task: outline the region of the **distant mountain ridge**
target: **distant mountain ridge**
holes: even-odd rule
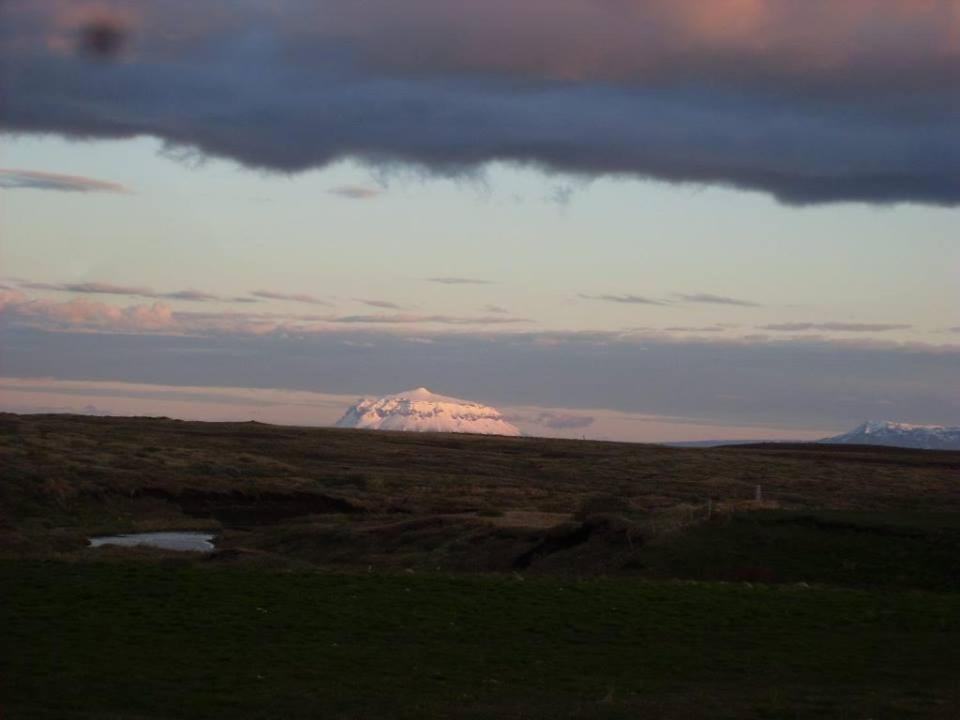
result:
[[[422,387],[416,389],[375,399],[362,399],[348,409],[342,418],[336,423],[336,427],[347,428],[420,432],[445,432],[513,436],[521,436],[521,430],[506,421],[498,410],[475,402],[439,395]]]
[[[818,442],[826,444],[845,444],[880,445],[919,449],[942,450],[960,450],[960,426],[917,425],[886,421],[868,421],[848,433],[824,439]]]

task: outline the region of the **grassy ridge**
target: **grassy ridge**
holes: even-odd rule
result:
[[[960,596],[729,584],[649,583],[626,580],[571,581],[435,575],[278,573],[178,563],[77,563],[0,561],[0,678],[5,718],[54,718],[520,718],[956,717],[960,709],[957,674],[960,663]]]
[[[759,484],[767,498],[789,507],[873,510],[960,511],[960,453],[818,447],[774,449],[765,448],[681,449],[620,443],[456,435],[427,435],[270,426],[253,423],[200,423],[151,418],[0,415],[0,520],[19,523],[28,518],[75,520],[108,522],[122,511],[122,503],[139,500],[142,512],[167,499],[192,500],[202,510],[204,493],[240,504],[247,498],[274,499],[279,513],[282,496],[300,493],[299,504],[310,496],[336,496],[369,511],[418,513],[531,511],[575,513],[592,494],[611,494],[627,501],[638,510],[651,510],[712,499],[734,501],[752,499]]]
[[[628,573],[650,577],[820,583],[960,590],[960,454],[878,448],[770,446],[705,450],[562,440],[366,432],[269,426],[253,423],[198,423],[163,419],[0,415],[0,554],[18,556],[83,551],[87,534],[207,526],[221,533],[217,546],[238,554],[265,553],[278,563],[291,559],[320,565],[484,571],[560,572],[577,575]],[[781,510],[757,512],[750,500],[760,485],[768,506]],[[722,512],[706,523],[710,498]]]

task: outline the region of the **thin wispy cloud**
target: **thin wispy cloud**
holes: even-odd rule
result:
[[[913,326],[909,324],[893,323],[865,323],[831,322],[820,323],[806,322],[791,322],[789,323],[778,323],[759,326],[758,329],[779,332],[801,332],[814,331],[837,332],[882,332],[911,329]]]
[[[499,325],[527,323],[531,321],[523,318],[506,318],[501,316],[491,317],[475,317],[465,316],[397,314],[393,315],[353,315],[337,317],[331,321],[336,323],[351,324],[381,324],[385,325],[396,324],[430,324],[453,325]]]
[[[237,302],[246,303],[257,302],[256,298],[242,297],[226,297],[211,293],[194,289],[189,289],[167,292],[161,292],[146,287],[117,285],[112,283],[96,282],[62,283],[30,282],[26,281],[19,284],[21,288],[37,290],[82,294],[112,295],[162,300],[178,300],[192,302]]]
[[[584,429],[594,424],[596,420],[594,416],[579,415],[549,411],[541,413],[528,421],[542,426],[553,429],[569,430],[574,429]]]
[[[370,326],[372,332],[386,332],[389,327],[409,328],[410,336],[438,340],[448,336],[442,327],[475,327],[475,337],[482,340],[526,343],[543,348],[570,346],[644,346],[650,343],[737,346],[775,345],[783,347],[807,344],[869,349],[924,348],[932,352],[934,347],[920,343],[908,344],[869,338],[825,340],[815,336],[802,340],[794,338],[782,340],[759,334],[711,339],[672,337],[655,328],[640,328],[627,331],[603,330],[515,330],[506,328],[532,322],[526,318],[516,318],[499,315],[471,316],[402,313],[369,315],[319,315],[263,312],[213,311],[204,312],[175,310],[163,302],[121,307],[82,298],[61,302],[30,297],[20,290],[0,290],[0,322],[9,325],[20,325],[46,330],[125,332],[157,334],[238,336],[275,334],[312,336],[343,332],[346,328]],[[828,323],[791,323],[778,326],[786,331],[820,330],[865,333],[872,331],[881,332],[907,326],[890,324]],[[946,344],[944,351],[960,352],[960,346]],[[704,331],[712,328],[706,327],[682,329]],[[465,337],[458,329],[456,337]],[[432,325],[439,329],[426,331]]]
[[[104,192],[125,194],[131,191],[122,184],[81,176],[17,169],[0,169],[0,188],[11,190],[18,189],[48,190],[52,191],[86,193]]]
[[[745,307],[760,307],[759,303],[741,299],[705,293],[686,294],[678,293],[674,296],[680,301],[686,303],[723,305]]]
[[[741,299],[705,293],[686,294],[682,293],[674,293],[671,297],[657,298],[632,294],[616,294],[612,293],[598,294],[588,294],[582,293],[578,295],[582,299],[604,301],[623,304],[654,305],[662,306],[680,304],[707,304],[744,307],[761,307],[758,303]]]
[[[356,301],[369,306],[382,309],[403,310],[404,308],[400,305],[396,303],[384,300],[368,299],[355,298]]]
[[[631,294],[605,294],[593,295],[580,293],[579,296],[581,299],[608,302],[612,303],[636,305],[651,305],[660,306],[668,304],[662,300]]]
[[[726,327],[718,325],[711,325],[709,326],[676,326],[663,328],[665,332],[722,332],[726,330]]]
[[[196,302],[219,301],[223,298],[214,294],[192,289],[185,290],[161,294],[160,297],[168,299]]]
[[[374,188],[358,186],[338,186],[328,190],[328,193],[342,198],[354,200],[368,200],[376,198],[383,194],[382,190]]]
[[[448,285],[489,285],[494,283],[488,280],[464,277],[434,277],[426,279],[429,282]]]
[[[229,334],[234,335],[261,335],[274,333],[305,334],[325,333],[338,326],[379,326],[386,327],[449,326],[476,327],[510,325],[529,323],[529,319],[492,315],[465,316],[438,314],[388,313],[373,315],[325,315],[267,312],[209,311],[176,311],[164,302],[121,307],[79,298],[64,302],[30,298],[20,290],[0,291],[0,319],[40,329],[116,332],[165,332],[177,335]]]
[[[565,208],[569,206],[575,194],[576,190],[573,186],[566,185],[562,185],[553,188],[547,197],[547,201],[558,206],[558,207]]]
[[[270,300],[289,301],[308,304],[327,306],[334,305],[330,302],[309,294],[299,293],[287,293],[264,290],[258,290],[251,293],[254,297],[264,299]]]
[[[117,285],[110,283],[97,282],[65,283],[23,282],[19,286],[29,289],[86,294],[99,294],[118,295],[138,297],[156,297],[156,293],[151,289],[143,287]]]

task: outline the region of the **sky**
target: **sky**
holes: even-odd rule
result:
[[[436,0],[116,1],[8,0],[0,8],[0,409],[163,415],[330,425],[356,397],[422,387],[495,405],[531,434],[643,441],[823,437],[870,419],[960,425],[960,45],[960,0],[550,0],[449,3]]]

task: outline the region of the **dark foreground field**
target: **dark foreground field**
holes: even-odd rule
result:
[[[0,563],[0,581],[8,591],[0,605],[4,718],[529,718],[956,717],[960,707],[957,671],[960,654],[960,597],[954,595],[732,584],[650,583],[618,579],[580,581],[467,576],[293,573],[270,574],[246,568],[213,568],[174,563],[66,563],[37,561]]]
[[[702,450],[570,441],[405,435],[164,420],[0,415],[0,718],[236,718],[688,718],[960,718],[960,454],[798,446]],[[217,551],[209,556],[85,546],[90,533],[206,527],[218,534]]]

